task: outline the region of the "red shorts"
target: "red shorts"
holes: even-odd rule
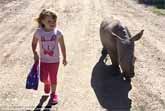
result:
[[[59,63],[42,63],[41,61],[40,66],[40,78],[41,82],[46,83],[57,84],[57,75],[58,71]]]

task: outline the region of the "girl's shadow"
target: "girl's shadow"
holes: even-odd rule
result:
[[[43,95],[40,100],[38,105],[35,107],[34,111],[41,111],[44,103],[49,97],[48,95]],[[51,101],[51,100],[50,98],[47,104],[44,108],[43,111],[51,111],[52,106]]]
[[[43,103],[47,100],[49,96],[47,95],[43,95],[40,100],[38,105],[35,107],[34,111],[41,111]]]
[[[131,89],[131,81],[127,81],[122,78],[120,71],[116,71],[112,66],[113,65],[106,65],[104,62],[104,61],[106,57],[105,55],[102,55],[100,58],[99,62],[95,65],[92,72],[91,85],[96,95],[98,100],[102,107],[108,110],[109,111],[130,111],[131,105],[131,101],[128,97],[128,94]]]

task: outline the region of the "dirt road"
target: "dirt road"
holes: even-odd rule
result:
[[[51,106],[50,110],[61,111],[106,111],[104,110],[113,111],[165,111],[165,61],[165,36],[164,38],[165,17],[161,16],[157,16],[141,5],[135,5],[136,3],[130,0],[52,0],[7,0],[4,2],[0,2],[0,48],[0,90],[0,110],[2,111],[11,109],[20,110],[32,110],[40,103],[44,101],[43,108],[48,104],[48,100],[47,96],[43,96],[43,85],[41,82],[38,91],[25,90],[25,85],[26,77],[30,67],[33,62],[33,57],[31,49],[31,41],[34,30],[36,27],[34,19],[43,8],[48,8],[56,11],[58,16],[58,25],[64,32],[65,39],[67,50],[68,66],[64,68],[61,64],[58,79],[58,92],[60,99],[59,105]],[[146,30],[145,31],[143,38],[136,43],[135,55],[137,56],[136,66],[135,70],[136,74],[131,83],[122,80],[120,76],[112,76],[113,71],[110,65],[103,64],[101,54],[102,46],[99,37],[99,25],[103,18],[113,16],[123,22],[131,31],[133,35],[142,29]],[[110,61],[108,58],[108,64]]]

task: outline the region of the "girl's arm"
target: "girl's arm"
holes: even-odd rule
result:
[[[35,36],[33,36],[32,43],[32,50],[34,55],[34,59],[35,61],[39,60],[39,57],[36,50],[37,46],[38,40]]]
[[[67,65],[66,56],[66,50],[63,36],[59,38],[59,42],[60,44],[61,50],[63,57],[63,64],[66,65]]]

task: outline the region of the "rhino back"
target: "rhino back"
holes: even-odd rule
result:
[[[117,20],[113,20],[105,19],[107,20],[103,20],[100,26],[100,37],[103,47],[104,47],[108,50],[117,52],[115,51],[117,51],[116,45],[117,45],[116,41],[117,42],[115,37],[112,35],[112,31],[116,29],[116,28],[119,24],[119,21]]]

